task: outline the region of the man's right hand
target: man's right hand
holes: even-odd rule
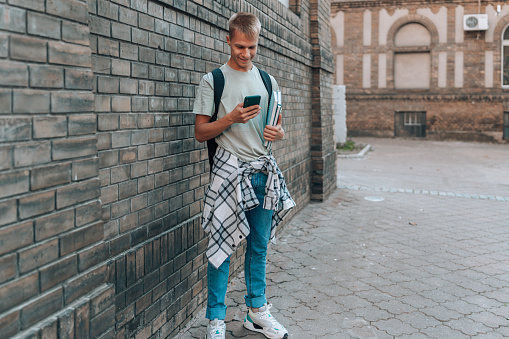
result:
[[[235,123],[242,123],[244,124],[255,117],[261,112],[261,108],[259,105],[255,105],[244,108],[243,107],[243,103],[241,103],[236,106],[234,110],[227,115],[228,118],[232,124]]]

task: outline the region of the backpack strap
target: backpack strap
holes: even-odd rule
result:
[[[214,88],[214,105],[215,109],[210,121],[212,122],[216,120],[217,118],[220,103],[225,83],[224,76],[222,72],[218,67],[212,71]],[[212,139],[207,140],[208,156],[209,160],[210,173],[212,172],[213,164],[213,159],[215,155],[218,145],[215,140],[215,138],[210,138]]]
[[[258,68],[260,74],[265,87],[268,92],[269,96],[268,101],[268,105],[270,105],[271,98],[272,94],[272,83],[270,77],[268,73]]]
[[[211,121],[215,121],[217,118],[217,116],[221,99],[224,88],[225,82],[224,76],[222,72],[219,68],[217,68],[212,71],[214,87],[214,99],[215,109],[214,114],[211,119]]]

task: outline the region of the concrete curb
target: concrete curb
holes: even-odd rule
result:
[[[337,154],[337,158],[341,158],[362,159],[371,149],[371,147],[368,143],[359,153],[355,154]]]

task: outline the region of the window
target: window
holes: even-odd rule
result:
[[[394,85],[396,89],[430,89],[431,62],[430,48],[431,40],[431,36],[427,28],[420,24],[416,23],[410,23],[401,27],[396,34],[394,38],[395,47],[394,64]]]
[[[509,27],[507,27],[504,32],[502,42],[502,86],[508,88],[509,88]]]
[[[426,112],[396,112],[395,117],[395,137],[426,137]]]
[[[504,112],[503,125],[503,139],[509,139],[509,112]]]

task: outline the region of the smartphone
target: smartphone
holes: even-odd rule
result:
[[[249,107],[255,105],[259,105],[261,100],[261,96],[259,95],[254,95],[252,96],[246,96],[244,100],[243,106],[244,108]]]

